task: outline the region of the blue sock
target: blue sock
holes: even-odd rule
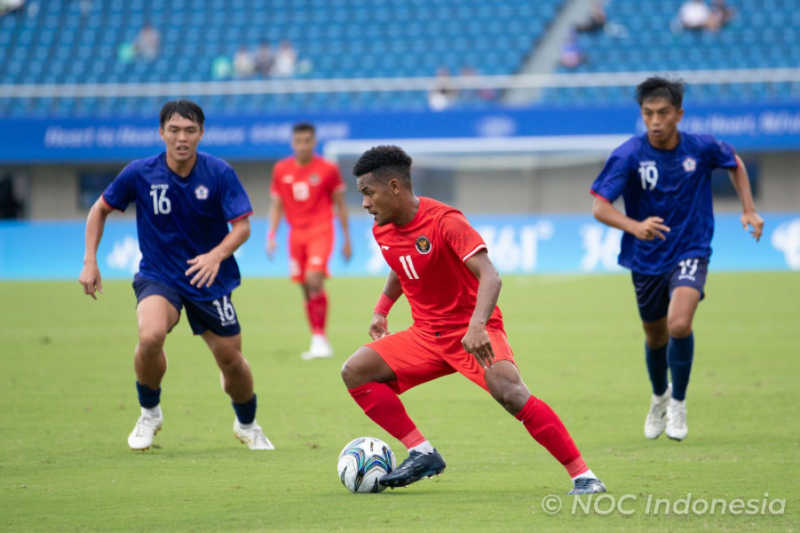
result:
[[[653,394],[660,396],[667,390],[667,345],[654,349],[650,348],[645,342],[645,356],[647,368],[652,386]]]
[[[667,358],[671,373],[672,379],[672,397],[682,402],[685,398],[687,389],[693,360],[694,348],[694,343],[693,334],[683,338],[677,338],[671,337],[668,345],[667,354]]]
[[[160,400],[161,388],[157,389],[152,389],[146,385],[140,384],[137,380],[136,385],[140,406],[146,408],[152,408],[160,404]]]
[[[256,394],[254,394],[250,401],[240,404],[232,403],[236,416],[240,423],[244,425],[250,424],[254,421],[256,412],[257,402]]]

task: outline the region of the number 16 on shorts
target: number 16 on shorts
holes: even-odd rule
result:
[[[220,326],[228,326],[236,323],[236,315],[235,310],[227,295],[219,299],[213,300],[212,304],[217,311],[220,321]]]

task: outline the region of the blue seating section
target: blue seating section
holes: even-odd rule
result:
[[[39,1],[35,10],[30,1],[23,12],[0,17],[0,81],[19,84],[200,81],[212,81],[212,62],[221,55],[231,58],[242,45],[254,50],[263,40],[275,45],[286,38],[294,45],[300,61],[306,60],[312,68],[296,78],[335,78],[433,76],[439,67],[447,67],[454,74],[467,65],[486,75],[515,73],[557,13],[564,0],[286,0],[255,2],[247,0],[210,0],[202,1],[112,0],[85,2],[75,0]],[[283,110],[426,109],[428,96],[419,91],[395,92],[193,97],[211,113],[265,112]],[[0,99],[0,116],[92,116],[151,115],[163,98]],[[119,58],[120,47],[133,42],[141,27],[150,22],[161,33],[161,54],[154,60],[136,59],[127,63]],[[466,100],[473,105],[489,105],[477,97]]]
[[[628,71],[657,72],[681,70],[798,67],[800,62],[800,5],[794,0],[728,0],[727,4],[736,11],[734,18],[717,33],[672,30],[683,0],[663,0],[644,3],[631,0],[611,0],[606,7],[607,21],[625,27],[624,35],[614,35],[609,32],[578,35],[578,44],[586,55],[586,62],[574,69],[559,68],[559,72],[615,72]],[[744,102],[795,99],[800,98],[800,83],[776,83],[690,85],[687,90],[687,98],[692,102]],[[543,93],[543,102],[549,105],[566,106],[600,104],[630,104],[633,100],[633,88],[629,87],[549,89]]]

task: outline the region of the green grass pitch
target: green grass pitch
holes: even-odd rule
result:
[[[800,367],[800,276],[796,273],[711,273],[695,323],[696,357],[688,398],[690,434],[684,442],[645,440],[641,431],[649,399],[640,327],[628,275],[505,277],[501,303],[511,344],[527,385],[559,413],[590,465],[610,489],[609,497],[575,509],[566,472],[484,392],[456,374],[419,387],[402,396],[410,415],[449,463],[443,476],[382,494],[351,495],[339,483],[335,469],[339,449],[354,436],[371,435],[387,440],[402,461],[403,446],[372,423],[349,397],[338,375],[343,360],[366,340],[368,321],[383,280],[376,278],[331,279],[329,333],[337,355],[331,360],[302,361],[299,356],[309,340],[298,289],[283,279],[249,279],[233,294],[243,327],[244,351],[253,368],[259,400],[258,419],[278,450],[252,453],[232,437],[233,411],[219,384],[218,372],[202,340],[191,336],[185,316],[167,340],[168,367],[162,400],[166,424],[149,453],[131,453],[125,440],[138,415],[132,360],[136,334],[133,293],[128,282],[108,282],[99,302],[84,296],[77,282],[0,283],[2,326],[0,330],[0,529],[11,531],[453,531],[650,530],[797,531],[800,527],[799,453],[800,425],[795,418]],[[709,510],[696,501],[755,499],[756,513]],[[409,324],[408,306],[402,300],[390,316],[390,328],[399,330]],[[559,497],[562,509],[550,516],[541,507],[550,494]],[[648,498],[669,500],[655,513]]]

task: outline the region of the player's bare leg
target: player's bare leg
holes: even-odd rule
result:
[[[365,346],[362,346],[344,362],[341,372],[341,376],[347,388],[351,389],[363,386],[371,382],[385,383],[396,379],[394,372],[375,350]]]
[[[397,394],[387,383],[396,380],[394,372],[376,351],[366,346],[361,346],[344,364],[341,373],[342,378],[352,397],[373,421],[404,444],[409,451],[409,457],[393,471],[382,478],[380,482],[383,486],[398,487],[406,486],[423,478],[437,475],[443,471],[446,465],[442,457],[423,436],[409,417]]]
[[[649,407],[644,426],[645,437],[649,439],[656,439],[663,433],[666,427],[666,417],[667,409],[671,395],[671,389],[667,380],[667,347],[669,340],[669,334],[667,326],[667,316],[658,320],[642,323],[645,334],[645,359],[652,387],[652,394]]]
[[[234,435],[251,449],[258,450],[273,450],[274,446],[265,435],[255,419],[257,400],[253,387],[253,378],[249,364],[241,352],[241,335],[227,336],[221,336],[207,330],[202,335],[213,355],[222,374],[223,388],[230,397],[236,414],[234,425]]]
[[[333,356],[333,352],[325,333],[325,327],[327,312],[327,296],[324,290],[324,284],[325,276],[324,272],[317,270],[309,270],[306,274],[305,281],[301,284],[309,321],[312,331],[312,336],[309,350],[301,355],[303,359],[324,358]]]
[[[168,332],[177,323],[179,316],[177,309],[162,296],[158,295],[151,295],[141,301],[137,307],[138,341],[135,352],[134,364],[138,382],[153,389],[158,389],[167,367],[167,361],[163,348]]]
[[[135,352],[134,365],[137,377],[137,388],[142,412],[128,439],[129,446],[135,450],[146,450],[152,445],[154,436],[163,426],[163,416],[160,406],[160,383],[166,371],[167,361],[163,348],[166,337],[170,329],[177,323],[179,316],[177,309],[163,297],[159,295],[152,295],[143,299],[137,306],[138,340]]]
[[[668,310],[667,321],[667,327],[670,338],[667,353],[668,362],[672,376],[672,387],[671,396],[667,410],[666,435],[675,440],[682,440],[687,436],[688,430],[685,399],[694,355],[694,339],[692,331],[692,323],[700,298],[700,293],[696,288],[685,286],[678,286],[673,291]]]
[[[585,494],[605,492],[606,488],[603,484],[586,465],[581,455],[560,419],[545,402],[533,396],[523,381],[515,364],[507,360],[500,360],[491,365],[485,372],[484,377],[490,393],[504,408],[522,422],[533,438],[550,452],[567,470],[573,481],[573,488],[570,494]]]

